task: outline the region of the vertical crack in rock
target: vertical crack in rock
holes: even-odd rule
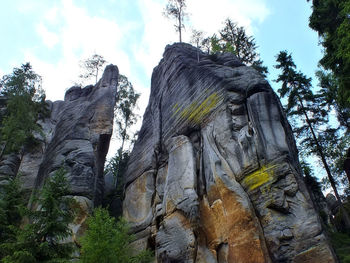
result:
[[[86,220],[94,205],[100,205],[103,194],[104,187],[103,168],[113,129],[114,108],[116,101],[116,96],[119,72],[117,66],[109,65],[105,69],[102,77],[95,86],[91,85],[84,88],[77,86],[72,87],[66,91],[64,101],[47,102],[50,113],[49,117],[39,122],[43,129],[43,133],[33,135],[39,142],[37,146],[31,149],[24,149],[23,156],[10,155],[5,157],[0,163],[0,184],[10,176],[16,176],[17,172],[21,174],[22,186],[26,193],[26,197],[30,199],[30,195],[38,191],[44,184],[46,179],[54,174],[58,169],[63,168],[70,185],[70,195],[77,201],[76,205],[79,211],[72,227],[72,240],[76,242],[86,229]],[[29,207],[35,205],[29,200]]]
[[[42,123],[46,136],[44,142],[46,146],[44,147],[37,174],[32,176],[34,183],[34,191],[41,188],[46,178],[50,176],[54,173],[61,167],[65,169],[67,178],[70,182],[70,194],[74,196],[81,196],[93,202],[97,205],[100,204],[103,191],[103,168],[106,155],[108,151],[109,143],[112,132],[115,100],[115,96],[117,91],[118,75],[118,70],[116,66],[110,65],[106,68],[100,81],[94,86],[88,86],[82,89],[81,87],[73,87],[67,90],[64,101],[60,101],[50,102],[51,112],[51,116]]]
[[[277,97],[266,80],[255,70],[242,64],[236,57],[230,54],[207,55],[201,52],[199,63],[197,49],[187,44],[178,43],[166,47],[163,58],[153,72],[150,97],[138,139],[131,154],[126,175],[126,192],[122,213],[131,224],[133,232],[137,234],[136,249],[149,247],[149,240],[155,240],[154,245],[157,262],[208,262],[212,263],[235,262],[253,263],[284,262],[307,262],[311,257],[316,263],[337,262],[328,243],[302,177],[292,132]]]
[[[248,124],[248,133],[249,135],[253,135],[254,131],[252,127],[251,126],[251,119],[248,106],[247,101],[247,97],[244,101],[244,108],[246,113]],[[256,158],[259,169],[261,166],[261,164],[257,148],[254,147],[255,151]]]
[[[94,185],[94,189],[96,189],[94,193],[93,200],[94,205],[98,205],[102,203],[102,198],[104,194],[103,189],[104,191],[104,165],[107,153],[108,153],[109,145],[112,134],[100,134],[97,146],[97,151],[95,152],[96,166],[96,173]]]

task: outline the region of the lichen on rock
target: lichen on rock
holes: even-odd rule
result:
[[[133,231],[144,248],[148,246],[155,251],[157,262],[240,262],[244,263],[273,262],[336,262],[302,177],[293,135],[278,98],[266,80],[255,70],[242,64],[233,54],[206,55],[188,44],[178,43],[166,47],[163,58],[153,72],[150,99],[139,135],[130,158],[126,178],[124,213],[131,223]]]

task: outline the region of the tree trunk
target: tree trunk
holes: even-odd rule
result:
[[[344,162],[344,170],[346,173],[348,180],[349,186],[350,184],[350,147],[347,152],[346,158]]]
[[[4,154],[7,143],[5,141],[4,145],[1,150],[0,157],[0,162],[2,160],[3,154]]]
[[[197,41],[197,60],[199,64],[199,41]]]
[[[181,15],[181,10],[180,10],[178,18],[179,28],[179,36],[180,44],[182,41],[182,35],[181,28],[182,30]]]
[[[97,84],[98,72],[98,67],[96,70],[96,75],[95,86]]]
[[[336,197],[341,211],[342,211],[343,218],[345,225],[346,229],[350,229],[350,218],[342,203],[341,199],[337,190],[336,184],[334,179],[332,175],[331,174],[330,169],[327,162],[323,152],[323,150],[320,144],[319,143],[313,128],[310,120],[305,109],[301,98],[298,95],[298,99],[301,106],[302,111],[306,119],[306,121],[310,130],[312,134],[313,139],[316,146],[317,151],[326,171],[329,180]]]

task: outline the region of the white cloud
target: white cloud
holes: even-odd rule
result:
[[[133,27],[140,26],[134,22],[126,23],[117,19],[109,20],[103,17],[89,15],[86,9],[75,5],[74,0],[61,0],[60,4],[43,11],[43,16],[36,28],[38,34],[41,38],[44,45],[50,49],[54,47],[62,52],[61,56],[53,65],[51,61],[43,59],[34,51],[26,50],[26,56],[43,76],[48,98],[52,99],[63,98],[63,91],[70,86],[79,74],[79,59],[89,57],[92,53],[97,53],[103,56],[111,62],[117,64],[121,72],[126,75],[132,80],[142,84],[142,90],[149,87],[151,83],[144,83],[139,76],[133,76],[133,68],[132,55],[136,57],[138,63],[144,69],[149,81],[153,68],[158,64],[166,45],[179,40],[173,26],[173,22],[161,15],[167,1],[161,0],[137,0],[141,15],[138,22],[143,25],[143,33],[138,43],[129,43],[133,50],[133,54],[127,54],[123,49],[121,43]],[[252,21],[262,22],[269,13],[263,0],[221,0],[220,5],[208,0],[192,0],[187,3],[191,23],[184,33],[184,41],[189,41],[190,27],[202,30],[210,34],[218,31],[226,17],[230,17],[241,25],[246,26],[250,32]],[[22,9],[29,10],[29,6],[25,5]]]
[[[121,73],[127,76],[141,96],[139,102],[139,114],[142,115],[147,105],[150,89],[150,81],[153,68],[159,63],[166,45],[178,41],[178,36],[174,29],[173,22],[162,15],[167,0],[136,0],[142,17],[134,17],[132,21],[121,21],[119,17],[108,19],[103,16],[89,14],[86,8],[76,5],[73,0],[62,0],[54,6],[39,7],[43,9],[40,20],[36,27],[36,31],[49,55],[43,56],[34,49],[25,49],[25,60],[31,62],[35,71],[43,76],[43,85],[46,90],[47,98],[52,100],[63,99],[65,90],[70,87],[80,74],[79,61],[88,57],[95,53],[102,55],[110,63],[117,64]],[[189,41],[192,26],[197,29],[205,31],[209,36],[222,27],[222,23],[228,16],[246,28],[251,35],[253,22],[261,22],[268,16],[269,12],[263,0],[220,0],[219,4],[206,0],[189,0],[187,2],[190,19],[183,37],[183,41]],[[136,28],[140,28],[144,29],[142,34],[133,38],[128,38]],[[139,41],[127,44],[132,53],[125,50],[124,39],[138,39]],[[29,5],[22,5],[20,12],[30,12],[34,7]],[[123,2],[110,0],[117,8]],[[141,68],[146,74],[135,74]],[[50,58],[50,51],[55,59],[54,64]]]
[[[263,0],[220,0],[220,3],[213,3],[213,1],[205,0],[192,0],[188,2],[188,10],[190,14],[193,27],[205,31],[210,35],[222,28],[222,23],[226,18],[230,18],[241,26],[245,26],[249,33],[252,33],[251,25],[253,21],[262,22],[266,18],[269,13],[269,11]]]
[[[50,32],[44,24],[41,23],[37,25],[36,30],[37,32],[42,38],[44,45],[48,47],[48,48],[52,48],[53,47],[58,43],[59,39],[56,33]]]
[[[191,0],[187,2],[187,10],[189,14],[189,20],[186,24],[186,28],[183,35],[183,41],[187,42],[190,40],[191,28],[204,31],[206,34],[211,35],[221,29],[225,19],[229,17],[240,25],[245,27],[250,35],[254,30],[252,26],[253,21],[260,23],[271,13],[266,5],[264,0],[220,0],[220,3],[214,3],[210,0]],[[178,36],[174,29],[174,22],[164,17],[162,14],[167,1],[153,0],[138,0],[144,25],[144,32],[142,40],[139,45],[134,45],[134,51],[137,55],[137,59],[143,66],[149,78],[153,69],[158,63],[162,56],[166,44],[170,44],[178,41]]]
[[[56,46],[56,50],[60,50],[61,54],[60,58],[54,63],[43,58],[33,50],[27,49],[25,53],[26,60],[31,61],[35,70],[43,76],[43,85],[46,90],[47,98],[52,100],[61,99],[63,98],[65,90],[70,87],[77,78],[80,72],[79,65],[79,59],[84,59],[95,53],[102,55],[112,63],[117,64],[121,71],[125,74],[131,74],[129,56],[122,50],[120,43],[127,29],[123,29],[114,21],[109,20],[102,17],[90,16],[84,8],[76,6],[72,0],[62,0],[60,4],[46,11],[37,27],[37,31],[44,45],[49,48]],[[52,29],[49,32],[48,28]]]
[[[162,56],[164,49],[166,45],[178,40],[178,36],[173,29],[174,29],[173,23],[163,16],[162,13],[165,5],[165,1],[149,0],[139,0],[138,2],[142,16],[142,22],[144,26],[144,31],[141,42],[137,45],[134,46],[134,51],[139,63],[143,66],[148,77],[150,78],[153,69],[159,62]]]

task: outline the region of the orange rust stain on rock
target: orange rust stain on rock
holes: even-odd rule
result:
[[[181,225],[184,229],[188,230],[192,230],[192,225],[190,221],[180,212],[178,211],[173,212],[175,213],[171,213],[171,214],[166,216],[165,219],[171,220],[169,219],[177,218],[179,221]]]
[[[264,263],[266,262],[261,242],[259,238],[259,231],[250,212],[247,208],[243,207],[239,200],[240,197],[228,189],[219,178],[216,178],[216,187],[212,187],[207,195],[211,197],[215,196],[220,198],[210,204],[206,196],[204,196],[200,203],[200,212],[201,216],[200,229],[204,234],[206,239],[206,244],[211,252],[216,256],[216,252],[220,244],[227,243],[229,247],[227,258],[228,262],[243,263]]]
[[[71,206],[71,209],[74,209],[76,212],[75,217],[73,221],[74,227],[78,227],[77,232],[73,232],[72,234],[72,238],[73,242],[77,244],[78,246],[80,245],[79,238],[84,235],[87,229],[87,224],[86,220],[90,214],[90,210],[87,203],[81,202],[75,200]]]

